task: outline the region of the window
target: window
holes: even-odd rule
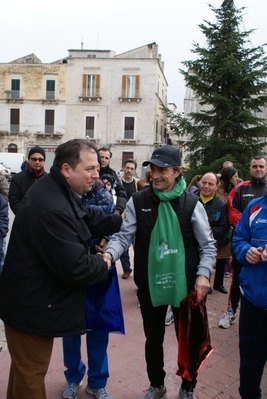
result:
[[[16,99],[20,98],[20,79],[11,79],[11,97],[12,99]]]
[[[45,110],[45,133],[52,134],[54,133],[54,127],[55,111],[53,110]]]
[[[124,139],[130,139],[128,140],[134,139],[134,128],[135,118],[133,117],[125,117],[124,120]]]
[[[86,116],[86,128],[85,135],[89,137],[90,138],[94,138],[94,132],[95,122],[95,118],[92,116]]]
[[[19,132],[20,118],[20,109],[10,109],[10,129],[11,133],[17,133]]]
[[[89,74],[91,75],[83,75],[83,97],[99,97],[100,89],[100,75],[93,75]]]
[[[46,80],[46,99],[55,99],[55,80]]]
[[[122,97],[125,98],[138,98],[139,96],[139,88],[140,76],[138,75],[123,75],[122,78]]]
[[[122,154],[122,165],[123,167],[124,163],[127,159],[134,159],[134,153],[132,152],[125,152],[125,150]]]

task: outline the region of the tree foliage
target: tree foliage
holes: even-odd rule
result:
[[[265,120],[261,115],[262,110],[267,104],[267,58],[264,54],[264,45],[252,48],[249,37],[255,30],[245,31],[241,30],[243,8],[237,10],[233,0],[224,0],[220,8],[216,9],[212,5],[208,5],[216,15],[216,21],[212,23],[205,20],[199,26],[206,39],[206,48],[194,42],[191,52],[197,55],[197,59],[193,61],[184,61],[185,70],[180,70],[184,77],[186,84],[193,92],[199,105],[195,112],[191,112],[185,117],[174,113],[164,106],[165,112],[169,119],[170,123],[178,135],[182,136],[188,151],[187,161],[194,174],[199,173],[199,168],[210,170],[210,166],[217,160],[227,157],[235,159],[247,171],[251,156],[263,154],[263,142],[267,134],[267,125]]]

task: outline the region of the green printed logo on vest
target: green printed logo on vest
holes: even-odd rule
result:
[[[163,259],[165,255],[175,254],[178,253],[178,249],[168,249],[168,242],[162,242],[162,243],[159,247],[160,255],[160,259]]]

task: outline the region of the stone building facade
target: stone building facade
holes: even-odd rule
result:
[[[142,177],[143,171],[141,165],[144,160],[148,159],[155,148],[167,142],[166,119],[160,108],[160,101],[167,105],[167,82],[164,73],[164,65],[155,42],[118,55],[112,50],[69,50],[68,57],[49,64],[44,64],[33,54],[5,64],[0,64],[0,152],[23,152],[26,156],[29,148],[37,144],[45,148],[47,154],[46,169],[48,170],[53,160],[55,148],[61,143],[73,138],[87,138],[98,147],[108,146],[113,154],[111,165],[117,171],[122,165],[124,160],[130,157],[136,159],[138,164],[138,175]]]

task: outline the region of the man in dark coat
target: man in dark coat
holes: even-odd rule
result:
[[[19,173],[13,176],[10,183],[9,192],[8,196],[11,209],[15,215],[16,214],[22,200],[22,199],[32,184],[36,182],[39,178],[43,177],[46,173],[44,169],[45,158],[46,158],[44,149],[39,146],[33,146],[29,151],[28,155],[28,159],[23,170]]]
[[[120,228],[122,217],[116,214],[108,215],[84,208],[81,203],[82,196],[90,190],[98,176],[99,165],[96,148],[85,140],[74,139],[60,145],[56,150],[54,162],[49,174],[38,180],[25,194],[19,208],[14,221],[5,262],[0,280],[0,316],[4,322],[7,341],[11,359],[11,364],[7,398],[34,399],[46,399],[44,380],[50,361],[54,337],[83,334],[86,330],[85,321],[85,298],[87,285],[107,280],[110,263],[98,254],[88,255],[88,245],[91,234],[99,237],[103,234],[112,234]]]
[[[127,201],[127,197],[125,189],[124,189],[119,180],[116,173],[110,166],[110,160],[112,156],[112,154],[109,149],[108,147],[101,147],[98,151],[100,159],[100,177],[104,174],[108,174],[113,176],[115,180],[115,182],[113,188],[114,188],[117,199],[116,204],[116,213],[121,214],[124,210],[126,206]]]

